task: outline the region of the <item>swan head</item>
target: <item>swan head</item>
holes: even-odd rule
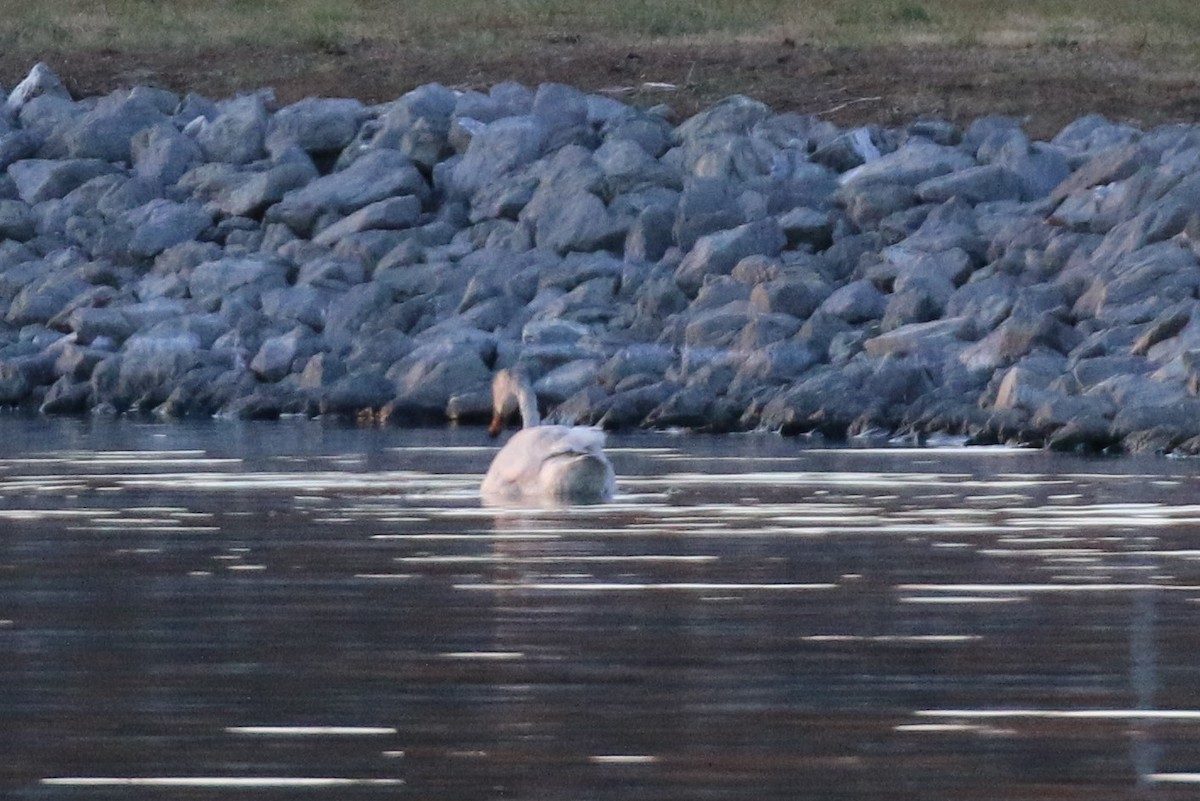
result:
[[[520,413],[525,428],[539,425],[540,421],[536,397],[527,377],[523,372],[515,369],[502,369],[495,376],[492,383],[493,417],[487,433],[493,437],[498,436],[514,413]]]

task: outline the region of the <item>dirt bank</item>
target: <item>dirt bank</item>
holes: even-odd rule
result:
[[[1066,122],[1093,111],[1143,126],[1200,119],[1200,89],[1195,72],[1175,67],[1174,54],[1070,42],[1026,47],[892,46],[871,49],[814,47],[784,39],[724,43],[614,45],[588,37],[550,36],[538,46],[498,55],[483,50],[464,57],[462,52],[378,42],[286,49],[235,47],[197,53],[100,51],[67,53],[6,51],[0,54],[0,85],[12,87],[37,59],[49,62],[77,95],[104,93],[118,86],[147,83],[220,97],[265,86],[274,87],[284,102],[312,95],[357,97],[370,102],[389,100],[418,85],[435,80],[453,86],[483,87],[508,78],[532,84],[554,80],[590,91],[608,90],[627,100],[648,104],[666,102],[683,117],[730,93],[741,92],[765,101],[779,111],[818,113],[841,125],[869,122],[896,124],[926,113],[960,121],[992,113],[1028,117],[1027,130],[1038,137],[1051,135]],[[676,89],[644,88],[645,83],[670,84]]]

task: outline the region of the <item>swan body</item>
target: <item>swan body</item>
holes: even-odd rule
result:
[[[501,370],[493,383],[494,417],[488,432],[496,437],[503,427],[505,419],[515,411],[520,411],[523,426],[496,455],[482,483],[481,493],[487,505],[523,504],[533,503],[546,505],[601,503],[611,500],[615,491],[615,478],[612,466],[603,451],[605,436],[601,430],[583,426],[541,425],[535,396],[525,377],[515,371]]]

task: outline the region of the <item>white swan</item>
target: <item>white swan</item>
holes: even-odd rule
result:
[[[482,483],[481,492],[485,505],[528,504],[548,505],[598,503],[611,500],[615,491],[614,470],[603,452],[604,434],[600,429],[579,426],[541,425],[536,397],[526,377],[516,370],[500,370],[494,379],[492,388],[494,415],[488,434],[497,436],[513,412],[519,411],[524,426],[505,445],[495,457]]]

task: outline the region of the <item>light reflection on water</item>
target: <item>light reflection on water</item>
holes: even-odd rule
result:
[[[1008,449],[803,451],[796,442],[770,437],[615,437],[610,452],[619,476],[619,498],[603,508],[498,511],[479,508],[478,484],[493,449],[478,430],[357,430],[310,423],[177,425],[0,419],[0,730],[11,733],[0,753],[0,798],[98,798],[277,798],[568,799],[861,799],[1186,798],[1200,775],[1200,669],[1196,617],[1200,600],[1200,463],[1162,460],[1087,460]]]

